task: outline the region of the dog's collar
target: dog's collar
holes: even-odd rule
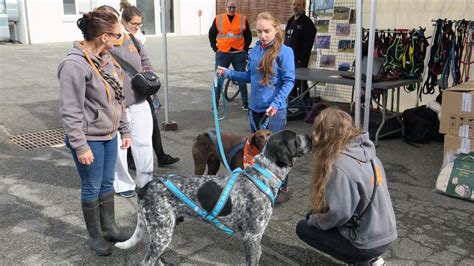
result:
[[[252,167],[264,176],[269,182],[270,183],[275,183],[278,190],[282,184],[282,182],[277,178],[275,174],[274,174],[270,171],[259,164],[258,163],[254,163]],[[272,181],[273,180],[275,181]]]

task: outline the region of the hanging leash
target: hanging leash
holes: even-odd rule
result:
[[[270,118],[266,113],[260,120],[259,123],[259,129],[267,129],[269,124]]]
[[[226,103],[224,97],[221,98],[223,98],[224,114],[221,118],[218,117],[217,106],[216,93],[218,81],[217,73],[214,74],[214,79],[212,92],[213,110],[213,114],[215,125],[216,136],[217,140],[218,148],[222,158],[223,163],[227,170],[231,173],[232,171],[228,163],[225,152],[223,147],[221,133],[219,123],[219,121],[225,118],[226,108]]]
[[[217,107],[216,91],[217,89],[219,79],[223,79],[217,76],[217,73],[215,73],[214,78],[212,91],[213,107],[213,113],[217,115],[218,112]],[[222,117],[218,118],[218,120],[224,120],[227,112],[227,102],[225,99],[223,90],[221,89],[222,98],[223,104],[223,113]]]

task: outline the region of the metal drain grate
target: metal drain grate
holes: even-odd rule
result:
[[[9,139],[16,144],[27,150],[46,147],[52,147],[52,146],[64,144],[64,131],[64,128],[55,129],[37,132],[13,136]]]

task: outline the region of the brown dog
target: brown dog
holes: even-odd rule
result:
[[[221,157],[219,156],[218,147],[210,136],[212,133],[202,133],[198,135],[194,144],[193,143],[192,152],[195,169],[195,175],[203,175],[207,164],[207,175],[216,175],[219,169],[221,161]],[[226,155],[237,145],[241,145],[242,148],[238,150],[232,158],[226,158],[231,169],[239,167],[243,169],[243,144],[249,139],[250,143],[256,146],[260,150],[265,146],[266,141],[271,134],[270,130],[259,130],[246,138],[239,135],[229,133],[221,132],[222,143]]]

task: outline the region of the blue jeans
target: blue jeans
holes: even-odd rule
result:
[[[76,152],[70,145],[68,137],[66,135],[65,142],[67,146],[71,151],[78,172],[81,179],[81,202],[97,200],[96,199],[101,195],[113,192],[113,188],[114,176],[117,158],[117,137],[115,137],[111,140],[105,141],[86,141],[90,147],[94,157],[93,163],[89,165],[81,164],[78,160]]]
[[[227,68],[232,64],[233,69],[236,71],[246,71],[246,62],[247,54],[244,50],[244,52],[232,53],[228,53],[216,52],[215,69],[217,69],[217,66],[221,66]],[[248,103],[248,96],[247,87],[246,83],[239,83],[239,87],[241,95],[242,103]],[[222,90],[223,83],[223,79],[219,79],[218,82],[216,94],[218,100]]]
[[[267,129],[274,133],[278,132],[283,130],[286,124],[287,120],[287,108],[281,109],[277,111],[276,115],[272,117],[266,121],[261,121],[265,114],[265,112],[258,113],[251,110],[249,112],[250,129],[252,133],[256,132],[258,130],[262,127]],[[287,190],[288,184],[288,177],[287,175],[281,186],[279,190]]]

